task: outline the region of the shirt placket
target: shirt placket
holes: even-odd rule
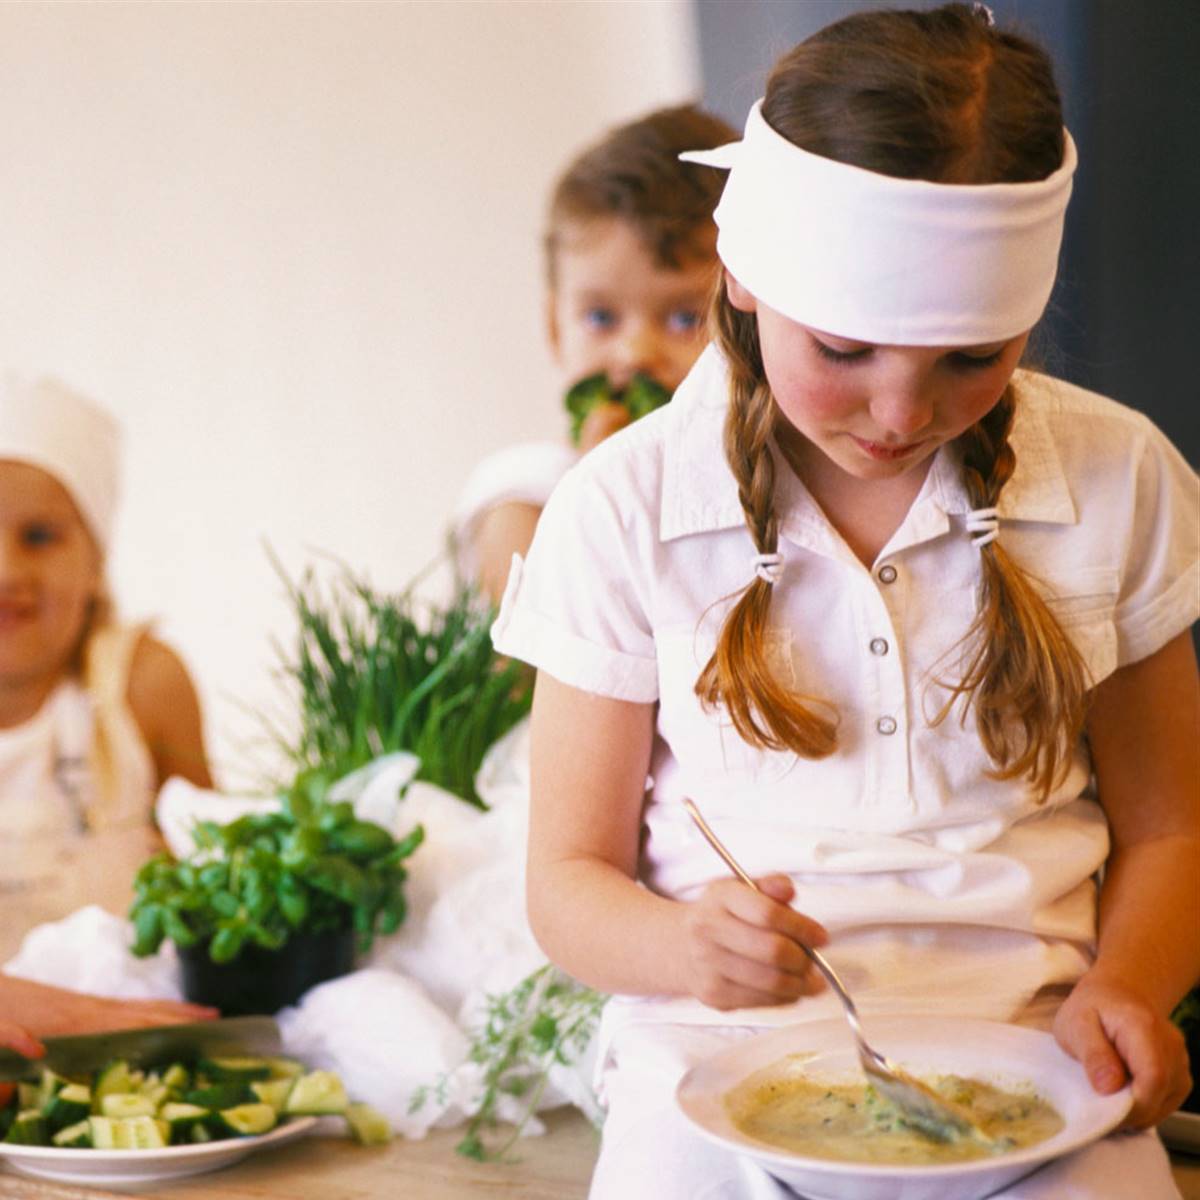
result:
[[[895,555],[882,559],[872,571],[862,567],[854,588],[856,633],[862,672],[864,762],[865,766],[864,803],[871,806],[910,808],[911,727],[904,667],[903,641],[900,635],[908,589],[906,571]]]

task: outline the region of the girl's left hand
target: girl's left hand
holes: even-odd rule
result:
[[[1138,1129],[1153,1126],[1178,1108],[1190,1090],[1191,1083],[1183,1035],[1171,1021],[1154,1010],[1136,990],[1125,983],[1089,972],[1078,982],[1054,1019],[1054,1035],[1064,1050],[1082,1064],[1093,1087],[1101,1094],[1110,1094],[1130,1082],[1135,1102],[1121,1128]]]

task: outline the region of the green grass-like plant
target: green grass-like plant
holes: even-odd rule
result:
[[[299,625],[294,655],[283,654],[282,673],[299,694],[300,728],[294,738],[275,732],[274,739],[296,771],[318,768],[336,780],[385,753],[408,750],[421,760],[416,779],[428,781],[481,808],[487,807],[476,790],[475,776],[487,750],[529,712],[532,696],[532,675],[520,664],[500,658],[491,646],[490,629],[495,612],[468,588],[460,588],[447,606],[420,605],[410,588],[398,594],[383,594],[348,572],[341,573],[323,596],[310,569],[297,584],[286,581]]]

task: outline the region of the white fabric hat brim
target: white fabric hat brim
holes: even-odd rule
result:
[[[25,462],[47,472],[66,488],[102,552],[108,551],[119,492],[119,427],[110,415],[91,401],[49,378],[31,379],[7,372],[0,381],[0,460]]]

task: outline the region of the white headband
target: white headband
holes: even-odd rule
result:
[[[1077,159],[1074,143],[1066,129],[1063,164],[1048,178],[1037,182],[964,185],[895,178],[803,151],[775,131],[762,116],[760,100],[750,111],[742,141],[679,156],[687,161],[731,170],[714,217],[719,228],[717,251],[725,267],[756,299],[797,322],[825,332],[875,344],[920,345],[982,345],[1009,339],[1035,325],[1046,305],[1055,279],[1064,216]]]
[[[94,403],[51,379],[31,379],[6,372],[0,380],[0,460],[14,460],[31,464],[51,474],[66,488],[103,552],[109,545],[118,493],[119,431],[116,421]]]

